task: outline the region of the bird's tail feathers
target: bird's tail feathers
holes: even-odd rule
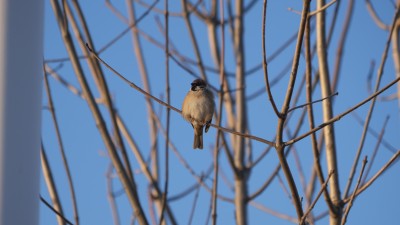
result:
[[[193,148],[195,149],[199,148],[197,149],[203,149],[203,126],[195,126],[194,129],[194,139]]]

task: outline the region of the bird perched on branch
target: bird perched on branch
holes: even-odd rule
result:
[[[201,79],[195,79],[191,84],[191,88],[185,97],[182,107],[182,115],[184,119],[191,123],[194,130],[194,138],[193,149],[203,149],[203,129],[205,125],[205,132],[207,132],[210,126],[212,119],[214,111],[215,106],[213,93],[208,89],[205,81]]]

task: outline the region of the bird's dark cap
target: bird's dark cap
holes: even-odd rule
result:
[[[197,80],[194,80],[191,84],[192,87],[201,86],[205,87],[206,86],[206,82],[204,80],[200,79],[195,79]]]

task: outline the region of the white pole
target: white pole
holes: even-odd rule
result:
[[[40,140],[41,134],[40,126],[41,122],[41,98],[43,46],[43,18],[44,9],[43,0],[0,0],[0,225],[19,225],[30,224],[37,225],[39,221],[39,159]]]

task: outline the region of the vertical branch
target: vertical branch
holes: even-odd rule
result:
[[[167,108],[166,111],[166,129],[165,152],[165,178],[164,191],[162,203],[162,207],[160,219],[159,224],[165,224],[164,219],[164,211],[165,211],[168,192],[169,174],[169,142],[170,120],[170,108]],[[166,91],[166,96],[167,104],[170,104],[170,88],[169,65],[169,26],[168,15],[169,11],[168,6],[168,0],[165,0],[165,8],[164,12],[165,24],[165,64],[166,88],[165,93]]]
[[[219,23],[218,22],[216,16],[218,7],[217,0],[213,0],[212,5],[211,13],[210,14],[211,18],[205,21],[208,29],[208,37],[210,45],[210,49],[214,62],[215,66],[220,69],[221,61],[220,51],[221,52],[218,42],[217,29],[218,24],[222,27],[226,26],[225,25],[225,19]],[[227,122],[229,127],[233,127],[235,122],[234,114],[233,99],[231,93],[228,91],[223,94],[224,106],[225,110],[226,108]],[[226,76],[223,76],[224,80],[223,81],[223,90],[230,90],[230,86],[226,79]],[[227,152],[229,158],[231,154]],[[229,5],[229,0],[228,3]],[[220,28],[223,29],[225,28]]]
[[[293,176],[290,169],[285,156],[285,144],[283,141],[283,129],[286,119],[293,92],[296,79],[300,55],[303,39],[305,29],[308,15],[310,2],[309,0],[303,0],[303,6],[300,24],[297,38],[297,42],[293,58],[292,69],[285,98],[280,114],[281,115],[278,121],[277,131],[276,142],[275,146],[282,169],[284,173],[290,189],[294,206],[295,206],[298,220],[300,222],[303,215],[303,211],[301,202],[296,185],[294,181]]]
[[[57,216],[57,220],[59,225],[65,225],[65,223],[64,219],[63,219],[64,215],[62,207],[55,184],[54,180],[46,154],[42,142],[41,147],[41,160],[43,176],[45,180],[49,193],[53,203],[53,208],[59,213],[63,216],[63,217],[59,216]]]
[[[303,39],[303,37],[307,20],[310,2],[309,0],[303,0],[303,6],[299,28],[299,30],[297,36],[297,42],[293,58],[291,71],[290,78],[287,89],[284,102],[281,111],[281,117],[280,121],[278,125],[278,130],[282,130],[283,129],[283,125],[287,115],[286,115],[289,109],[290,103],[292,99],[292,96],[296,79],[300,56]],[[281,136],[276,138],[281,139]],[[280,136],[283,134],[279,135]]]
[[[327,165],[327,171],[336,171],[330,183],[330,197],[335,208],[333,212],[330,212],[330,225],[336,225],[340,224],[341,216],[341,208],[340,201],[341,203],[337,163],[336,144],[333,123],[323,128],[325,144]],[[318,57],[319,71],[322,99],[331,96],[331,89],[327,55],[327,50],[325,28],[326,28],[325,19],[325,10],[316,15],[317,53]],[[330,98],[328,98],[322,102],[323,114],[323,118],[324,122],[329,121],[333,116],[332,102]],[[317,9],[322,8],[325,4],[325,0],[317,0]]]
[[[219,63],[220,78],[219,101],[218,108],[217,125],[219,126],[221,125],[223,106],[222,108],[224,94],[225,94],[224,90],[225,74],[225,63],[224,65],[225,59],[225,38],[224,15],[224,7],[223,0],[220,0],[219,4],[220,4],[220,14],[221,26],[221,44],[220,55],[218,63]],[[212,225],[217,225],[217,199],[218,191],[219,155],[219,148],[220,134],[223,140],[224,136],[218,128],[216,138],[216,143],[214,151],[214,178],[212,194],[212,210],[211,208]],[[227,154],[231,154],[228,152],[227,150]]]
[[[244,40],[244,19],[243,12],[244,4],[243,0],[236,0],[235,5],[234,32],[234,44],[236,68],[236,89],[237,87],[236,96],[236,119],[235,130],[243,134],[246,130],[246,103],[244,86],[246,86],[245,79],[245,53],[243,44]],[[236,223],[239,225],[247,224],[247,207],[248,189],[247,185],[248,177],[248,168],[246,168],[245,160],[245,142],[243,137],[235,136],[234,139],[234,162],[237,172],[235,175],[235,189]]]
[[[306,98],[308,103],[312,103],[312,59],[311,55],[310,32],[310,17],[308,17],[307,25],[305,32],[305,47],[306,69]],[[314,159],[314,167],[318,177],[321,185],[324,183],[324,177],[322,167],[320,161],[320,154],[318,146],[316,134],[312,132],[311,137],[311,142]],[[308,104],[307,107],[308,117],[310,130],[315,127],[313,107],[313,104]],[[327,189],[323,189],[324,198],[329,208],[330,212],[333,212],[333,206]]]
[[[58,124],[57,118],[55,112],[52,96],[51,91],[48,80],[47,74],[45,73],[44,75],[45,87],[47,95],[48,102],[48,106],[51,113],[53,122],[55,129],[58,143],[60,152],[62,158],[63,164],[67,177],[68,184],[72,202],[73,207],[74,219],[76,225],[79,225],[79,220],[77,203],[76,198],[75,191],[71,174],[68,162],[64,149],[63,141],[62,140],[60,130]]]
[[[262,29],[262,45],[263,59],[263,63],[262,63],[264,71],[264,75],[266,86],[266,90],[268,94],[268,96],[274,111],[278,118],[281,116],[278,110],[274,100],[272,94],[269,81],[268,68],[268,66],[266,58],[266,54],[265,37],[265,26],[267,7],[267,0],[264,0],[263,6],[263,10]]]

